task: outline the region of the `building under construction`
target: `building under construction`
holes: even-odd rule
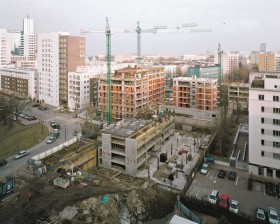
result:
[[[114,74],[111,75],[111,103],[112,117],[113,121],[118,121],[124,118],[131,118],[136,116],[139,112],[147,107],[156,103],[164,100],[165,88],[165,79],[164,68],[155,68],[153,67],[149,68],[127,67],[127,68],[116,70]],[[108,82],[107,75],[101,78],[99,86],[99,105],[102,112],[103,110],[103,118],[105,118],[107,114],[108,108]]]

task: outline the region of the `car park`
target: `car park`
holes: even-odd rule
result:
[[[228,174],[228,179],[231,180],[235,181],[236,179],[237,174],[236,173],[235,171],[230,171]]]
[[[268,210],[268,215],[269,223],[272,224],[279,224],[279,220],[278,216],[277,211],[275,208],[269,207]]]
[[[256,211],[256,218],[258,222],[262,222],[265,223],[266,221],[266,217],[265,210],[261,208],[257,208]]]
[[[218,172],[218,177],[220,178],[224,178],[226,175],[226,171],[222,169],[221,168]]]
[[[276,194],[276,186],[275,184],[270,182],[266,182],[265,185],[265,191],[267,195],[274,196],[275,198]]]
[[[52,136],[48,138],[47,143],[48,144],[49,144],[53,143],[56,139],[56,138]]]
[[[209,169],[209,165],[205,163],[204,163],[200,171],[202,173],[200,174],[205,174],[206,175],[207,174]]]
[[[219,198],[219,192],[216,190],[212,190],[211,194],[210,194],[208,199],[211,204],[216,204]]]
[[[225,194],[223,194],[220,199],[219,202],[219,206],[223,208],[228,208],[229,206],[229,196]]]
[[[15,156],[14,154],[14,159],[18,159],[23,157],[29,154],[29,152],[25,150],[18,152]]]
[[[7,164],[7,160],[3,159],[1,160],[0,161],[0,167],[5,166]]]
[[[239,212],[239,202],[235,200],[232,200],[230,204],[229,209],[230,211],[236,214]]]

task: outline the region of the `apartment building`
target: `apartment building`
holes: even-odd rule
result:
[[[64,35],[59,37],[59,99],[60,105],[67,105],[68,101],[68,73],[71,72],[75,72],[78,65],[79,66],[85,66],[86,62],[85,60],[86,56],[85,50],[85,37],[75,36]]]
[[[228,93],[229,101],[229,105],[233,110],[237,110],[239,109],[243,111],[248,111],[249,101],[249,90],[250,84],[248,83],[231,83],[229,84]]]
[[[196,65],[198,66],[190,67],[188,69],[188,73],[187,71],[188,77],[196,76],[198,78],[211,78],[218,79],[219,77],[219,70],[217,65],[209,66],[204,66]]]
[[[262,73],[261,77],[255,77],[249,90],[249,166],[249,171],[256,175],[260,175],[265,177],[280,178],[280,73]]]
[[[156,68],[152,67],[148,68],[141,68],[133,67],[135,68],[129,67],[115,71],[115,73],[111,75],[111,101],[112,117],[114,121],[118,120],[122,120],[124,118],[131,118],[135,116],[139,112],[145,108],[156,103],[164,100],[165,92],[165,79],[164,68]],[[99,105],[102,112],[103,110],[103,116],[105,119],[107,114],[108,92],[108,85],[107,76],[103,76],[100,80],[99,89]]]
[[[258,67],[259,65],[259,71],[268,72],[280,72],[280,54],[277,54],[268,53],[264,54],[259,54],[259,62]]]
[[[162,123],[151,120],[127,119],[119,122],[106,128],[105,129],[102,134],[102,147],[99,148],[98,157],[99,165],[108,168],[122,170],[131,175],[135,176],[138,170],[142,165],[147,164],[150,157],[154,155],[158,157],[157,153],[160,149],[161,145],[173,135],[175,130],[174,118],[170,117],[169,119],[163,119]]]
[[[38,99],[38,95],[37,82],[38,81],[37,77],[37,73],[33,70],[24,69],[18,68],[12,68],[6,67],[8,68],[2,67],[4,68],[0,68],[0,88],[1,92],[3,92],[7,94],[14,94],[18,96],[30,96],[31,98]]]
[[[5,29],[0,29],[0,66],[2,65],[6,65],[10,63],[11,63],[11,34]]]
[[[183,108],[189,108],[198,110],[213,111],[215,110],[217,106],[218,80],[216,79],[197,78],[194,76],[190,77],[178,77],[173,80],[173,106]]]
[[[39,78],[39,99],[44,101],[48,105],[56,107],[67,105],[68,99],[68,72],[75,71],[76,67],[85,64],[85,41],[83,37],[75,37],[69,36],[69,33],[65,32],[54,32],[50,33],[46,33],[38,34],[38,61],[37,66]]]
[[[233,74],[233,72],[239,68],[239,54],[235,53],[225,53],[221,55],[221,63],[222,71],[223,75],[227,75],[229,76]],[[218,61],[218,55],[216,52],[214,55],[214,63],[216,64],[220,63]]]

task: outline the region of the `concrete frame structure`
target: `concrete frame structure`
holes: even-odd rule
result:
[[[162,144],[172,135],[174,134],[175,129],[174,118],[170,116],[170,119],[163,119],[162,123],[150,120],[141,120],[133,119],[123,120],[119,122],[114,126],[110,126],[105,129],[102,134],[102,147],[97,150],[99,150],[98,155],[99,165],[108,168],[115,168],[123,170],[127,173],[134,176],[136,175],[139,167],[145,164],[147,164],[148,160],[151,156],[155,156],[159,159],[158,153]]]
[[[249,103],[249,90],[250,84],[248,83],[230,83],[229,86],[228,91],[229,103],[233,110],[237,110],[238,108],[243,111],[248,111]]]
[[[37,74],[34,70],[30,70],[17,68],[7,68],[3,67],[5,68],[0,68],[0,90],[8,94],[14,93],[18,96],[30,96],[31,98],[38,99],[38,83]]]
[[[212,111],[216,110],[217,105],[218,83],[218,79],[213,79],[197,78],[194,76],[190,78],[188,77],[178,77],[173,80],[173,106],[183,108],[190,108],[200,110]]]
[[[280,106],[280,73],[265,73],[260,77],[256,77],[253,81],[250,89],[249,90],[249,158],[249,171],[256,175],[261,175],[265,177],[280,178]]]
[[[112,113],[112,117],[114,121],[122,120],[124,118],[130,118],[135,117],[137,113],[151,105],[164,100],[165,92],[165,79],[164,68],[141,68],[133,67],[135,68],[129,67],[115,71],[115,74],[111,75]],[[99,104],[100,108],[103,113],[103,118],[106,118],[107,111],[108,93],[108,89],[107,76],[103,76],[100,80],[99,89]]]
[[[2,65],[6,65],[10,63],[11,63],[11,34],[5,29],[0,29],[0,66]]]

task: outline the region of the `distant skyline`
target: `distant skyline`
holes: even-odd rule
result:
[[[23,30],[23,19],[28,15],[34,19],[34,29],[35,33],[66,31],[73,35],[79,35],[80,29],[105,29],[105,17],[108,17],[112,29],[136,28],[137,20],[143,29],[161,25],[178,26],[184,23],[198,23],[200,28],[210,28],[212,33],[190,33],[142,34],[142,54],[180,55],[187,54],[200,54],[216,50],[220,41],[223,51],[256,51],[260,49],[260,43],[267,43],[269,50],[276,52],[280,51],[280,34],[279,30],[280,24],[279,7],[280,9],[280,0],[236,0],[232,1],[226,0],[149,0],[138,1],[134,0],[58,0],[0,0],[0,29]],[[136,33],[131,34],[113,34],[112,39],[112,54],[137,54]],[[86,38],[87,42],[87,55],[100,54],[105,54],[105,34],[88,34]]]

